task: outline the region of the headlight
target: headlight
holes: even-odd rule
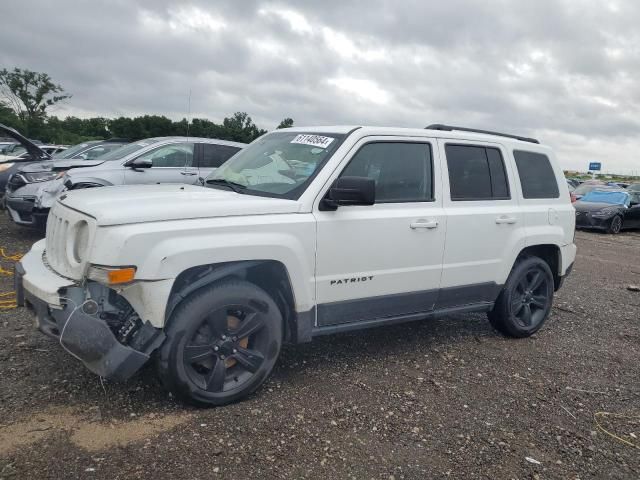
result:
[[[107,286],[123,284],[129,283],[134,280],[136,270],[136,266],[129,266],[115,267],[109,266],[91,265],[88,270],[87,275],[88,278]]]
[[[67,254],[72,263],[81,264],[87,257],[87,252],[89,244],[89,235],[90,231],[88,223],[84,219],[74,224],[72,234],[67,237],[69,242]]]
[[[1,164],[0,165],[0,172],[5,171],[12,167],[15,164],[13,163],[3,163]]]
[[[605,208],[601,210],[592,213],[591,215],[595,217],[607,217],[616,214],[620,210],[616,207],[613,208]]]
[[[48,181],[53,180],[59,178],[63,176],[65,172],[64,171],[60,172],[49,172],[27,173],[23,175],[29,183],[35,183]]]

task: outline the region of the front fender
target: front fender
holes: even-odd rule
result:
[[[100,231],[95,235],[96,241],[91,253],[92,263],[104,265],[133,265],[137,267],[136,278],[148,282],[163,280],[174,280],[184,271],[197,266],[230,262],[258,260],[272,260],[281,263],[286,269],[290,279],[297,311],[306,311],[311,309],[315,303],[314,275],[315,261],[315,222],[312,216],[307,214],[288,214],[284,215],[267,215],[158,222],[108,227],[99,227]],[[163,288],[163,302],[166,307],[170,289]]]

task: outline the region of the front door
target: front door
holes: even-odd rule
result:
[[[623,226],[626,228],[640,228],[640,192],[632,192],[631,195],[631,204],[625,213],[624,218],[624,222]]]
[[[138,169],[128,168],[125,172],[125,184],[132,184],[184,183],[189,184],[194,184],[198,182],[198,171],[193,162],[194,156],[194,144],[189,142],[182,142],[178,143],[172,143],[158,147],[142,155],[137,158],[150,159],[152,162],[152,168]]]
[[[356,176],[373,178],[376,182],[376,203],[369,206],[340,206],[336,211],[320,211],[316,205],[314,213],[317,220],[317,245],[316,268],[317,325],[322,326],[405,316],[431,311],[434,307],[439,287],[446,226],[446,222],[443,212],[439,165],[435,144],[426,139],[394,137],[370,137],[360,141],[339,167],[342,171],[334,177],[330,183],[338,176]]]

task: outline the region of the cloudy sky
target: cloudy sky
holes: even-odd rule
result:
[[[47,72],[73,96],[55,115],[102,116],[161,114],[177,119],[186,116],[190,88],[192,92],[192,115],[218,121],[236,111],[247,111],[261,128],[273,129],[283,117],[293,117],[297,125],[328,124],[385,125],[419,127],[432,123],[447,123],[532,135],[555,147],[564,168],[586,169],[588,161],[601,161],[605,170],[640,174],[640,10],[638,0],[538,0],[534,2],[495,0],[402,1],[398,0],[243,1],[109,0],[25,0],[6,2],[0,9],[0,67],[18,67]]]

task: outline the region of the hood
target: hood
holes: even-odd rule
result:
[[[22,135],[14,129],[4,125],[0,123],[0,133],[4,136],[12,138],[20,144],[26,149],[29,154],[31,158],[28,160],[50,159],[50,155],[45,152],[41,149],[35,144],[31,141]]]
[[[197,186],[176,184],[160,184],[158,185],[133,185],[86,189],[66,192],[59,197],[59,202],[66,206],[89,215],[97,220],[98,225],[103,226],[196,218],[295,213],[299,212],[299,205],[296,201],[255,196]]]
[[[574,204],[574,208],[579,212],[594,212],[608,208],[614,207],[620,209],[624,209],[624,205],[608,204],[604,203],[588,202],[579,201]]]
[[[105,162],[98,159],[94,160],[70,159],[62,159],[58,160],[48,161],[30,164],[22,168],[21,171],[28,173],[34,173],[46,171],[62,171],[75,168],[92,167],[100,165]]]

